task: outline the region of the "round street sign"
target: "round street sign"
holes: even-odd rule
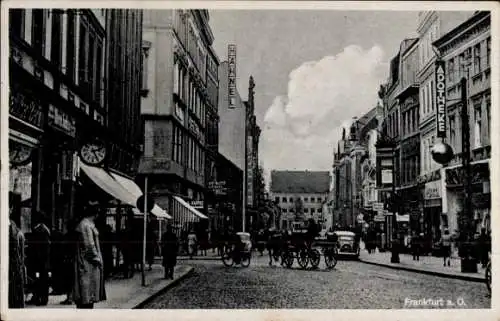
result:
[[[144,204],[145,198],[144,200],[144,195],[142,195],[137,199],[136,204],[137,207],[141,212],[144,211]],[[154,205],[154,201],[153,197],[149,196],[148,195],[147,204],[147,212],[149,212],[153,209]]]

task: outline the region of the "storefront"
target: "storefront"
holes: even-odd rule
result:
[[[32,90],[11,81],[9,109],[9,190],[13,195],[13,209],[14,219],[25,234],[31,232],[31,221],[33,212],[39,208],[40,178],[41,169],[42,145],[45,123],[45,109],[42,102]]]
[[[442,214],[442,197],[441,180],[436,180],[425,183],[424,188],[423,228],[424,237],[429,246],[440,240],[442,226],[448,226],[445,218]]]
[[[491,194],[490,177],[489,160],[482,160],[471,163],[472,183],[472,194],[471,198],[473,214],[467,218],[473,220],[474,229],[478,234],[483,227],[487,231],[491,231]],[[461,166],[459,166],[445,169],[446,197],[446,211],[449,228],[452,233],[461,229],[459,223],[463,213],[464,195],[464,190],[463,183],[465,180],[464,173]]]

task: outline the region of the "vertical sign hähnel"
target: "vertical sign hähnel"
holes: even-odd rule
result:
[[[236,45],[230,44],[228,47],[228,98],[229,102],[228,107],[231,108],[235,108],[236,102]]]

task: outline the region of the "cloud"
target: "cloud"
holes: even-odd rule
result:
[[[341,136],[342,130],[341,126],[349,125],[353,116],[360,117],[374,107],[378,99],[377,94],[379,86],[384,80],[387,67],[383,60],[384,53],[380,47],[375,46],[367,50],[355,45],[350,45],[334,56],[326,56],[319,60],[305,62],[289,74],[288,90],[286,95],[276,97],[265,115],[260,151],[262,160],[267,173],[271,169],[296,169],[327,170],[332,167],[333,147]]]

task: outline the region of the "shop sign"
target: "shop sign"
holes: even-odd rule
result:
[[[436,63],[435,81],[436,103],[436,111],[437,133],[437,137],[446,138],[446,97],[445,68],[444,61],[438,60]]]
[[[62,131],[72,137],[75,137],[76,131],[76,122],[74,118],[67,113],[52,105],[49,106],[48,122],[49,126],[50,126],[58,130]]]
[[[434,182],[429,182],[425,184],[424,193],[424,198],[427,199],[440,199],[441,197],[441,182],[439,181],[432,181]]]
[[[190,205],[195,208],[204,208],[204,201],[202,200],[193,200],[189,202]]]
[[[40,102],[28,96],[17,91],[11,91],[10,98],[9,113],[13,116],[34,126],[41,129],[43,126],[43,109]]]
[[[228,44],[228,94],[229,108],[231,109],[235,108],[236,104],[236,49],[236,45],[232,44]]]

